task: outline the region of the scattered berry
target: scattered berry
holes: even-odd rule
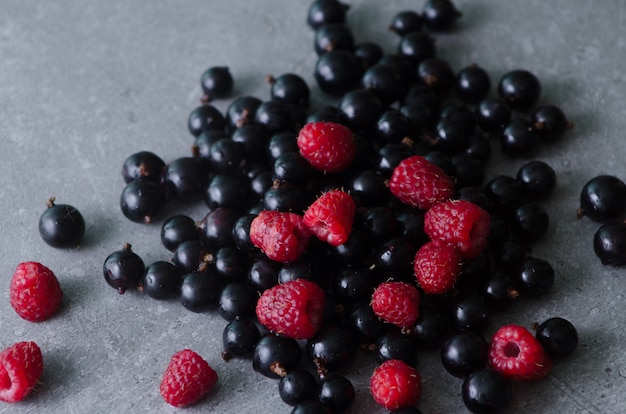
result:
[[[324,292],[316,283],[303,279],[297,279],[273,287],[264,291],[257,303],[256,314],[260,323],[272,331],[290,338],[301,339],[311,338],[321,327],[325,303],[324,300],[325,296]]]
[[[33,390],[41,375],[44,367],[42,354],[40,349],[36,342],[18,342],[0,352],[0,400],[9,403],[14,403],[22,400]]]
[[[604,265],[618,266],[622,266],[626,264],[626,224],[623,222],[612,221],[602,225],[595,233],[593,239],[593,246],[594,252]]]
[[[552,365],[552,361],[539,342],[530,331],[521,326],[512,324],[501,327],[493,336],[490,344],[489,357],[489,362],[492,367],[506,377],[515,379],[521,381],[530,381],[539,380],[545,377],[549,372]]]
[[[185,407],[196,403],[208,394],[213,388],[218,380],[218,375],[204,359],[197,353],[189,349],[185,349],[175,353],[172,357],[162,379],[160,386],[160,392],[165,401],[169,404],[175,407]]]
[[[401,161],[393,170],[389,184],[389,188],[392,194],[406,204],[423,209],[428,209],[436,203],[451,199],[454,194],[454,184],[450,177],[440,168],[423,157],[417,156],[411,156]]]
[[[305,125],[300,131],[297,140],[297,144],[301,155],[315,168],[324,172],[335,173],[346,169],[354,160],[356,149],[355,143],[352,131],[344,125],[331,122],[313,122]]]
[[[560,317],[553,317],[536,326],[535,336],[542,346],[550,356],[555,359],[563,358],[571,354],[576,348],[578,344],[578,334],[576,329],[570,321]]]
[[[315,236],[321,240],[326,242],[333,246],[337,246],[345,243],[349,239],[356,210],[356,204],[349,194],[340,190],[332,190],[323,194],[313,203],[309,207],[305,212],[303,217],[304,223]]]
[[[480,414],[505,412],[513,397],[513,390],[510,381],[499,373],[489,368],[483,368],[468,375],[465,379],[462,385],[462,398],[465,405],[472,413]]]
[[[52,247],[61,248],[72,248],[77,246],[83,238],[85,231],[85,222],[83,217],[79,211],[73,206],[65,204],[54,204],[55,198],[53,197],[47,201],[47,208],[40,217],[38,226],[40,235],[45,242]]]
[[[204,93],[203,102],[207,102],[217,98],[221,98],[227,96],[232,90],[234,82],[228,67],[224,66],[215,66],[207,69],[201,76],[201,86]]]
[[[417,370],[404,362],[399,360],[390,360],[383,363],[376,368],[370,380],[370,391],[375,401],[386,409],[391,411],[400,407],[414,405],[419,399],[421,395],[422,386],[420,374]]]
[[[310,233],[303,220],[302,216],[289,212],[283,212],[263,210],[257,216],[251,223],[250,232],[250,239],[254,245],[262,250],[270,259],[281,262],[291,262],[297,260],[306,249],[309,241]]]
[[[471,202],[463,200],[450,200],[435,205],[426,212],[424,219],[424,232],[432,239],[441,240],[456,245],[463,259],[470,259],[476,257],[487,247],[490,230],[490,216],[486,211]]]
[[[426,243],[420,247],[415,256],[415,259],[413,264],[418,283],[424,292],[430,294],[440,294],[450,290],[454,285],[461,270],[461,256],[455,246],[439,240],[435,240]]]
[[[49,318],[56,313],[62,304],[63,294],[58,280],[52,271],[42,264],[35,262],[22,262],[17,266],[10,283],[10,304],[19,316],[24,319],[31,322],[41,322]]]
[[[141,278],[145,271],[145,265],[143,261],[137,254],[132,251],[130,244],[126,243],[121,250],[116,251],[110,254],[105,260],[103,267],[103,272],[105,280],[109,285],[117,290],[121,295],[128,289],[134,289],[139,285]]]
[[[418,289],[412,285],[404,282],[397,282],[391,281],[382,283],[376,288],[372,296],[371,302],[371,306],[377,316],[387,322],[402,328],[410,328],[416,321],[419,315],[419,307],[420,295]]]
[[[610,175],[600,175],[591,179],[584,185],[580,195],[580,207],[577,212],[578,217],[585,216],[596,222],[602,222],[619,218],[626,210],[626,185],[620,178]]]

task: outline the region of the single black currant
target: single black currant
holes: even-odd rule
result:
[[[220,316],[226,320],[231,321],[237,319],[245,319],[249,317],[254,317],[255,313],[256,300],[258,299],[258,295],[256,291],[251,288],[248,284],[240,282],[232,282],[225,285],[220,296],[218,309]]]
[[[311,372],[299,368],[291,370],[284,376],[280,379],[278,387],[280,396],[283,401],[290,406],[294,406],[317,396],[318,385],[315,377]]]
[[[548,319],[536,327],[535,336],[542,346],[551,357],[557,359],[563,358],[570,355],[577,348],[579,339],[577,331],[573,324],[566,319],[559,317],[554,317]]]
[[[180,293],[180,287],[182,276],[180,269],[170,261],[156,261],[147,266],[145,271],[140,281],[138,288],[150,297],[154,299],[161,300],[176,299]]]
[[[183,276],[180,291],[180,302],[185,308],[193,312],[198,313],[206,312],[217,308],[219,303],[219,299],[221,295],[222,285],[217,276],[212,273],[204,272],[193,272]]]
[[[335,23],[346,23],[346,15],[349,8],[349,5],[336,0],[317,0],[312,2],[308,9],[306,22],[311,28],[316,29],[324,24]]]
[[[532,122],[524,118],[514,118],[505,125],[500,137],[500,148],[503,153],[510,156],[527,156],[537,148],[540,141],[538,132]]]
[[[198,107],[192,111],[188,117],[188,128],[190,133],[196,137],[202,133],[202,132],[214,129],[223,129],[226,125],[226,121],[224,115],[213,105],[206,104]]]
[[[314,76],[321,90],[327,94],[335,96],[341,96],[356,86],[361,78],[363,69],[355,56],[351,52],[344,50],[332,50],[325,53],[319,57],[315,67]]]
[[[600,175],[591,179],[584,185],[580,195],[580,205],[578,212],[578,217],[586,216],[595,221],[600,222],[617,219],[626,211],[626,185],[620,178],[610,175]]]
[[[468,375],[464,380],[462,387],[462,398],[465,405],[472,413],[483,414],[505,412],[512,400],[513,396],[513,391],[511,383],[504,376],[489,368],[483,368]]]
[[[449,335],[440,347],[440,355],[443,366],[449,373],[458,378],[462,378],[477,370],[486,366],[488,359],[489,345],[482,335],[474,331],[462,331]]]
[[[338,326],[329,326],[323,327],[321,331],[307,341],[306,346],[306,350],[308,358],[315,366],[319,376],[322,377],[332,373],[340,373],[346,371],[351,365],[356,355],[357,345],[356,337],[351,330],[346,330]]]
[[[532,112],[531,119],[539,133],[539,135],[542,141],[549,142],[559,139],[567,130],[572,128],[573,124],[568,120],[562,109],[554,105],[543,105]]]
[[[239,216],[234,210],[223,207],[219,207],[208,212],[198,225],[202,242],[209,248],[219,248],[233,243],[232,236],[232,229],[235,222]]]
[[[270,95],[272,100],[280,101],[287,104],[298,105],[305,107],[309,105],[310,90],[308,85],[304,79],[299,75],[292,73],[285,73],[275,78],[268,75],[267,80],[271,86]]]
[[[152,181],[144,180],[134,180],[126,184],[120,196],[120,208],[125,217],[134,222],[152,223],[153,219],[162,209],[166,202],[165,194],[162,187],[158,184]]]
[[[133,289],[137,287],[145,270],[145,265],[141,257],[131,250],[131,244],[125,243],[122,249],[112,253],[105,259],[103,267],[103,272],[105,280],[109,285],[117,290],[122,295],[126,290]]]
[[[85,222],[83,217],[79,210],[72,206],[67,204],[55,204],[55,198],[53,197],[48,200],[46,210],[41,214],[38,224],[39,233],[44,242],[50,246],[57,248],[72,248],[78,246],[82,239],[85,233]]]
[[[180,243],[173,253],[172,262],[180,269],[183,274],[199,271],[206,271],[215,261],[213,253],[209,252],[199,239],[192,239]]]
[[[383,58],[384,52],[382,48],[379,44],[372,42],[361,42],[354,45],[353,53],[364,70],[376,64]]]
[[[555,187],[557,178],[554,170],[551,166],[544,162],[539,160],[535,160],[525,163],[518,171],[516,177],[522,184],[524,188],[524,192],[533,200],[538,200],[543,199],[550,195]]]
[[[478,126],[487,133],[496,133],[502,131],[504,127],[510,120],[512,115],[512,111],[509,105],[504,99],[497,97],[487,97],[479,102],[475,110],[476,118]]]
[[[626,224],[622,222],[613,221],[603,224],[595,233],[593,239],[593,248],[597,257],[601,260],[602,264],[614,266],[621,266],[626,265]]]
[[[458,10],[452,1],[448,0],[428,0],[424,5],[422,12],[424,22],[427,28],[436,31],[447,31],[451,29],[457,19],[461,17],[462,13]]]
[[[538,101],[541,94],[541,85],[539,80],[532,72],[522,69],[510,71],[503,75],[498,84],[498,93],[508,103],[511,108],[518,110],[528,110]]]
[[[233,78],[227,66],[213,66],[204,71],[201,77],[201,86],[204,93],[203,102],[207,102],[216,99],[225,97],[232,91],[234,83]]]
[[[409,33],[413,32],[417,32],[421,30],[423,24],[423,20],[422,16],[418,13],[412,10],[406,10],[398,12],[393,18],[388,29],[400,36],[403,36]]]
[[[409,365],[414,367],[418,365],[418,360],[417,343],[414,337],[410,335],[404,334],[396,330],[392,330],[385,333],[379,337],[376,343],[376,347],[377,361],[380,363],[394,359],[398,359],[403,361]]]
[[[201,195],[203,190],[208,182],[210,176],[208,166],[200,157],[179,157],[166,165],[162,179],[162,183],[165,190],[166,197],[169,199],[176,199],[181,200],[190,199]]]
[[[549,227],[549,217],[548,213],[544,207],[536,202],[526,204],[522,205],[515,209],[509,220],[510,227],[513,233],[517,235],[521,239],[528,243],[532,243],[538,240],[545,235]]]
[[[246,125],[254,121],[257,108],[261,105],[262,100],[253,96],[240,96],[233,101],[228,107],[226,111],[226,122],[229,129],[234,130],[239,127]]]
[[[435,40],[432,36],[424,32],[410,32],[402,37],[399,43],[398,50],[400,56],[404,57],[414,64],[418,64],[425,59],[433,58],[436,56],[437,52]]]
[[[223,345],[224,349],[222,353],[222,358],[227,361],[233,358],[248,358],[252,357],[255,347],[261,336],[258,328],[252,319],[243,319],[241,320],[234,320],[228,323],[224,329],[222,337]]]
[[[179,244],[188,240],[199,240],[199,233],[197,229],[195,221],[191,217],[181,214],[172,216],[166,220],[165,220],[161,228],[160,237],[162,243],[165,248],[171,252],[175,251]]]
[[[460,99],[466,102],[473,103],[477,103],[486,97],[491,87],[491,80],[488,72],[484,69],[477,65],[473,64],[462,69],[457,73],[456,77],[455,92]]]
[[[440,96],[444,96],[453,89],[455,81],[455,75],[453,70],[448,62],[440,58],[432,57],[420,61],[417,70],[419,80],[431,88],[436,95]]]
[[[258,372],[269,378],[279,379],[292,370],[297,368],[300,361],[301,351],[300,346],[296,340],[271,333],[264,334],[256,345],[253,354],[252,363],[254,371]]]
[[[352,404],[356,396],[355,388],[351,382],[346,377],[339,375],[331,375],[333,376],[324,377],[319,384],[318,399],[325,405],[329,407],[335,413],[341,413],[346,411]]]
[[[320,26],[315,30],[314,41],[313,40],[314,49],[318,56],[332,50],[341,50],[352,51],[355,44],[354,36],[351,29],[348,25],[339,23],[327,23]]]
[[[555,272],[552,266],[545,260],[537,258],[528,258],[523,260],[512,276],[518,287],[521,294],[527,296],[542,296],[549,292],[554,284],[555,278]]]
[[[159,182],[165,166],[165,162],[157,155],[149,151],[140,151],[127,157],[122,166],[122,177],[126,183],[136,179],[141,179]]]

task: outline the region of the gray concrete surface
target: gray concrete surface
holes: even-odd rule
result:
[[[150,150],[169,160],[188,154],[192,139],[186,129],[186,118],[200,98],[199,77],[203,70],[212,65],[229,65],[235,77],[236,93],[270,97],[264,75],[296,71],[312,83],[316,105],[325,99],[311,80],[316,57],[312,49],[313,32],[303,23],[309,1],[270,0],[251,2],[242,0],[136,1],[61,1],[5,0],[0,5],[0,224],[0,347],[22,340],[35,340],[43,350],[46,368],[36,393],[17,405],[0,404],[0,413],[159,413],[182,412],[164,404],[157,387],[170,355],[187,346],[202,354],[221,376],[217,390],[199,405],[183,410],[189,413],[286,413],[291,410],[279,400],[276,382],[253,372],[249,361],[223,362],[220,357],[223,320],[216,314],[193,314],[175,302],[158,302],[134,293],[119,296],[105,284],[100,269],[106,256],[128,241],[147,263],[171,257],[158,240],[160,221],[151,226],[130,223],[119,211],[118,200],[123,185],[119,170],[125,157],[138,150]],[[557,362],[549,378],[541,383],[516,385],[512,413],[613,413],[626,411],[626,376],[624,294],[626,270],[602,266],[592,252],[592,236],[599,225],[574,217],[581,185],[596,174],[607,173],[626,178],[624,133],[626,100],[624,24],[625,1],[608,0],[601,3],[578,0],[531,1],[457,0],[464,15],[453,33],[436,36],[439,53],[457,69],[474,61],[488,70],[495,81],[509,69],[525,68],[534,72],[544,83],[542,102],[560,104],[576,126],[559,144],[543,147],[536,157],[550,163],[558,174],[558,187],[546,203],[552,222],[547,236],[533,249],[533,255],[549,260],[556,269],[556,284],[548,297],[520,302],[513,310],[497,318],[491,326],[512,322],[527,325],[556,315],[568,318],[577,326],[580,336],[579,350],[567,360]],[[33,324],[19,319],[9,305],[9,280],[18,261],[41,261],[56,272],[66,295],[62,311],[48,322]],[[37,222],[48,196],[80,208],[87,222],[87,234],[81,248],[68,251],[51,249],[38,237]],[[396,0],[391,2],[352,0],[349,21],[359,41],[374,40],[393,52],[397,39],[385,29],[398,10],[422,7],[423,1]],[[461,381],[445,373],[435,353],[421,353],[419,368],[425,381],[419,408],[427,414],[465,412],[460,396]],[[362,355],[348,375],[358,390],[352,413],[383,413],[368,394],[367,383],[375,363]],[[525,160],[495,158],[488,175],[515,173]],[[205,210],[201,203],[177,209],[199,219]],[[224,111],[231,99],[214,103]]]

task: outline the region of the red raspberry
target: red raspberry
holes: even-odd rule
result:
[[[250,239],[253,244],[259,248],[272,260],[285,263],[296,261],[307,248],[310,233],[301,216],[295,213],[263,210],[252,221],[250,229]]]
[[[354,217],[356,210],[356,205],[352,197],[346,192],[339,190],[332,190],[323,194],[314,202],[309,207],[304,214],[304,222],[312,233],[318,238],[333,246],[338,246],[344,244],[347,240],[351,232]]]
[[[176,407],[185,407],[196,403],[209,393],[218,381],[218,375],[202,357],[195,352],[189,349],[184,349],[175,353],[172,357],[162,379],[160,386],[160,392],[165,401],[169,404]]]
[[[332,173],[339,172],[347,168],[352,162],[355,156],[356,150],[356,146],[352,131],[347,127],[338,123],[328,122],[312,122],[307,124],[301,129],[297,138],[297,145],[302,156],[308,161],[311,166],[320,171]]]
[[[456,247],[445,242],[437,240],[433,240],[422,245],[416,254],[414,261],[414,270],[418,283],[425,293],[430,294],[441,294],[451,289],[454,285],[461,270],[461,257]]]
[[[552,361],[539,342],[532,333],[522,326],[514,325],[505,325],[498,330],[494,335],[491,341],[489,353],[489,361],[492,367],[503,375],[517,380],[526,381],[538,380],[544,378],[549,372],[552,365]]]
[[[325,303],[325,293],[316,283],[303,279],[296,279],[275,286],[269,289],[265,290],[257,302],[256,312],[259,322],[270,330],[290,338],[299,339],[307,339],[313,336],[321,327]]]
[[[461,200],[450,200],[435,205],[425,213],[424,222],[424,232],[433,240],[441,240],[457,246],[463,259],[470,259],[479,255],[487,246],[490,229],[490,214],[472,202]]]
[[[0,352],[0,401],[14,403],[22,400],[32,391],[43,371],[43,359],[41,351],[38,345],[34,342],[18,342]]]
[[[404,203],[422,209],[427,209],[436,203],[453,198],[454,192],[454,184],[451,178],[440,168],[423,157],[419,156],[410,156],[400,162],[398,166],[393,170],[389,183],[389,188],[392,194]]]
[[[31,322],[41,322],[51,317],[61,306],[63,295],[59,282],[53,272],[45,266],[36,262],[23,262],[18,265],[12,278],[10,285],[10,304],[21,318]]]
[[[418,371],[401,360],[393,359],[385,362],[376,368],[370,380],[370,391],[375,401],[386,409],[390,411],[406,406],[413,406],[419,399],[421,395],[422,387],[421,377]]]
[[[387,322],[402,328],[409,328],[414,324],[419,315],[419,307],[420,295],[418,289],[412,285],[404,282],[384,282],[377,287],[372,295],[371,306],[375,314],[380,318]]]

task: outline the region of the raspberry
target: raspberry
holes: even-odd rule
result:
[[[41,351],[38,345],[34,342],[18,342],[0,352],[0,401],[14,403],[22,400],[32,391],[43,371],[43,359]]]
[[[18,265],[12,278],[10,285],[10,304],[21,318],[31,322],[41,322],[51,317],[61,306],[63,295],[59,282],[53,272],[45,266],[36,262],[23,262]]]
[[[391,281],[382,283],[376,288],[372,296],[371,302],[371,306],[375,314],[380,318],[387,322],[402,328],[409,328],[414,324],[420,314],[418,309],[420,298],[419,291],[413,285],[403,282],[395,282]]]
[[[254,219],[251,224],[250,231],[250,239],[253,244],[260,249],[272,260],[285,263],[296,261],[307,248],[310,233],[301,216],[295,213],[263,210]]]
[[[346,169],[352,162],[355,156],[356,150],[356,146],[352,131],[347,127],[338,123],[321,121],[319,122],[311,122],[307,124],[301,129],[297,138],[297,145],[301,154],[314,168],[324,172],[335,173]]]
[[[332,190],[323,194],[314,202],[309,207],[304,214],[304,222],[309,229],[317,238],[328,243],[333,246],[338,246],[344,244],[347,240],[351,232],[353,220],[356,210],[356,205],[352,197],[346,192],[339,190]]]
[[[457,246],[463,259],[471,259],[479,255],[487,246],[490,229],[490,218],[489,213],[473,203],[465,200],[450,200],[435,205],[425,213],[424,222],[424,230],[431,240],[441,240]]]
[[[451,178],[440,168],[423,157],[419,156],[411,156],[401,161],[393,171],[389,183],[389,189],[394,196],[404,203],[422,209],[428,209],[436,203],[453,198],[454,192],[454,184]]]
[[[287,337],[297,339],[307,339],[312,337],[321,327],[325,303],[325,295],[323,290],[315,283],[305,279],[296,279],[275,286],[269,289],[265,290],[257,302],[256,309],[256,314],[260,323],[272,331]]]
[[[193,404],[197,402],[210,392],[218,380],[218,375],[202,357],[195,352],[189,349],[184,349],[175,353],[172,357],[162,379],[160,386],[160,392],[165,401],[169,404],[176,407],[185,407]]]
[[[415,405],[421,395],[422,388],[421,377],[418,371],[401,360],[393,359],[385,362],[376,368],[370,380],[370,391],[375,401],[386,409],[391,411],[402,407]]]
[[[418,283],[425,293],[430,294],[440,294],[452,289],[461,270],[461,257],[456,247],[445,242],[434,240],[423,244],[415,255],[414,266],[414,270]]]
[[[489,361],[492,367],[503,375],[507,377],[522,381],[530,381],[542,379],[547,375],[551,368],[552,363],[550,358],[534,335],[524,327],[516,325],[505,325],[498,330],[494,335],[491,341],[489,353]]]

